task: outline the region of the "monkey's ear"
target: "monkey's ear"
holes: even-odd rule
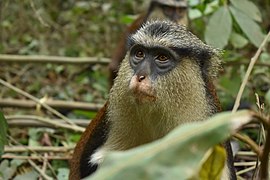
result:
[[[207,73],[209,77],[209,78],[213,79],[217,77],[218,74],[222,68],[221,63],[222,62],[221,59],[223,52],[222,50],[216,49],[212,49],[211,55],[209,59],[208,60],[207,67],[206,67],[207,69]]]

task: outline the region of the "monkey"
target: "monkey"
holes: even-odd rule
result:
[[[163,137],[176,127],[183,124],[191,122],[202,121],[222,110],[216,94],[213,82],[216,78],[221,65],[220,50],[211,47],[203,42],[184,27],[170,21],[151,21],[145,23],[138,31],[130,36],[128,40],[128,50],[124,59],[121,64],[119,71],[109,95],[107,102],[87,128],[83,134],[74,151],[70,169],[70,180],[86,177],[95,171],[102,162],[107,153],[111,151],[124,151],[159,139]],[[227,171],[230,179],[236,179],[232,163],[231,155],[231,148],[229,143],[225,143],[228,156]]]
[[[186,0],[170,0],[166,1],[162,0],[151,0],[148,10],[140,16],[129,26],[127,28],[123,35],[120,37],[122,37],[117,45],[117,46],[113,53],[111,60],[109,64],[109,87],[111,87],[116,76],[118,71],[119,66],[122,60],[123,60],[126,53],[126,45],[127,39],[130,34],[132,34],[138,30],[142,25],[144,23],[149,20],[169,20],[179,24],[184,24],[182,25],[188,26],[189,21],[188,18],[188,5]]]

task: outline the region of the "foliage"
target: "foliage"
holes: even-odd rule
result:
[[[225,155],[224,150],[220,150],[220,147],[215,147],[211,152],[207,151],[212,147],[226,140],[229,136],[232,133],[242,125],[250,121],[252,116],[249,111],[240,111],[234,114],[227,112],[218,114],[203,122],[198,123],[190,123],[176,128],[163,138],[157,141],[123,152],[112,152],[107,155],[99,170],[92,176],[88,179],[122,179],[126,177],[130,179],[177,179],[181,176],[181,179],[214,179],[210,177],[221,175],[225,159]],[[216,155],[220,161],[210,161]],[[214,163],[219,165],[213,167]]]
[[[66,1],[54,0],[32,0],[22,1],[18,0],[12,1],[5,0],[0,2],[0,53],[5,54],[37,55],[82,56],[110,57],[125,27],[135,19],[146,7],[142,0],[132,1],[113,0],[104,1],[94,0],[88,1],[84,0],[80,1],[70,0]],[[246,71],[247,65],[254,54],[264,35],[270,27],[270,3],[266,1],[234,0],[189,0],[189,16],[191,20],[190,29],[200,38],[215,47],[224,49],[223,59],[225,64],[220,77],[216,84],[218,93],[223,109],[230,109],[234,101],[241,82]],[[47,64],[38,65],[34,64],[7,64],[0,62],[1,68],[0,77],[4,79],[38,98],[46,98],[103,103],[107,97],[108,91],[107,80],[108,76],[107,67],[96,65],[84,65],[80,66]],[[64,147],[75,144],[79,140],[80,133],[75,133],[61,129],[37,128],[10,128],[9,132],[10,136],[17,140],[17,143],[9,142],[15,145],[25,145],[31,147],[35,145]],[[269,46],[261,55],[252,73],[247,86],[242,97],[244,103],[256,108],[256,98],[253,94],[257,93],[261,104],[265,103],[263,113],[268,113],[270,104],[270,83]],[[1,160],[0,165],[0,176],[6,179],[18,176],[25,179],[35,179],[38,175],[27,161],[14,160]],[[56,177],[66,179],[68,172],[68,161],[53,160],[49,162],[55,171]],[[44,116],[54,117],[51,114],[37,108],[30,111],[21,109],[4,109],[5,115],[18,114],[36,114]],[[92,119],[97,112],[75,111],[60,111],[70,118],[87,118]],[[0,98],[10,98],[23,99],[23,97],[6,88],[2,87],[0,91]],[[257,142],[261,143],[257,128],[253,128],[243,131]],[[1,133],[5,133],[5,127],[0,120],[0,131],[1,137],[7,137]],[[18,155],[32,155],[32,152],[25,152]],[[245,150],[250,150],[242,143],[241,148]],[[5,145],[0,140],[0,149]],[[205,170],[212,168],[206,165]],[[40,166],[43,162],[38,162]],[[54,173],[48,171],[50,175]],[[39,154],[43,156],[44,152]],[[204,176],[203,170],[201,176]]]
[[[194,30],[196,34],[204,38],[207,43],[215,47],[225,49],[223,56],[224,62],[224,68],[218,83],[218,92],[222,105],[223,109],[229,109],[233,102],[246,70],[247,65],[254,54],[256,49],[260,44],[265,36],[266,28],[262,29],[265,24],[269,24],[269,16],[265,14],[263,9],[268,9],[270,4],[265,2],[264,4],[257,1],[241,0],[215,0],[213,1],[191,1],[190,6],[191,4],[190,16],[192,20],[192,30]],[[256,66],[250,79],[250,83],[247,86],[242,97],[243,102],[256,102],[255,95],[256,92],[260,95],[260,99],[264,102],[265,96],[270,87],[269,81],[267,80],[270,74],[269,63],[268,67]],[[269,52],[265,51],[257,63],[269,62]],[[264,56],[268,58],[263,58]]]
[[[243,41],[247,42],[246,37],[250,40],[249,41],[257,47],[261,44],[265,36],[262,32],[257,22],[262,22],[261,14],[259,10],[256,5],[252,2],[247,0],[230,0],[231,4],[227,5],[225,0],[224,5],[217,7],[217,10],[213,12],[213,14],[209,19],[209,23],[206,27],[205,35],[205,39],[207,43],[216,47],[220,48],[224,48],[228,44],[230,37],[233,32],[237,39],[232,44],[236,48],[240,48],[246,45]],[[241,35],[239,31],[243,31],[245,36]],[[232,19],[236,20],[234,21],[234,27],[232,23]]]

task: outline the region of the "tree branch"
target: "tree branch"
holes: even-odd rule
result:
[[[9,62],[24,63],[44,63],[63,64],[72,64],[76,65],[85,64],[92,64],[90,65],[96,64],[100,64],[107,65],[110,61],[110,59],[108,58],[94,57],[72,57],[54,56],[34,55],[29,56],[17,55],[11,55],[3,54],[1,55],[0,56],[0,62],[4,62],[11,63]]]
[[[47,146],[36,146],[32,147],[28,146],[5,146],[4,148],[4,152],[6,153],[23,152],[27,152],[31,151],[38,152],[46,152],[65,153],[73,150],[74,148],[74,146],[67,147],[63,147]]]
[[[43,127],[52,128],[56,128],[55,126],[47,123],[41,122],[39,120],[40,117],[39,116],[29,115],[8,115],[4,117],[7,119],[8,127]],[[85,119],[69,119],[72,121],[77,125],[83,127],[87,127],[91,120]],[[60,119],[50,119],[50,121],[68,125],[64,120]]]
[[[51,119],[47,118],[40,117],[38,116],[34,116],[28,115],[27,118],[34,119],[44,123],[49,124],[53,127],[56,128],[63,128],[79,132],[84,132],[85,128],[77,126],[76,124],[76,126],[68,125],[70,124],[65,124],[61,122],[57,121],[52,121]],[[20,117],[25,118],[22,114]]]
[[[27,159],[36,160],[41,160],[43,159],[39,156],[22,156],[7,154],[3,154],[1,157],[1,159],[19,159],[23,160]],[[67,160],[71,159],[71,156],[47,156],[46,158],[49,160]]]
[[[97,111],[104,106],[102,104],[98,104],[82,102],[71,101],[53,100],[48,100],[44,102],[49,106],[56,109],[72,110],[77,109],[82,110]],[[38,103],[31,100],[27,100],[11,99],[0,99],[0,107],[10,107],[23,108],[32,109],[37,107]]]

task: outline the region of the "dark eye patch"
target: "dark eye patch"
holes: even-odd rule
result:
[[[139,49],[137,51],[136,49],[135,55],[134,55],[136,59],[141,60],[143,60],[145,56],[145,54],[143,50]]]

